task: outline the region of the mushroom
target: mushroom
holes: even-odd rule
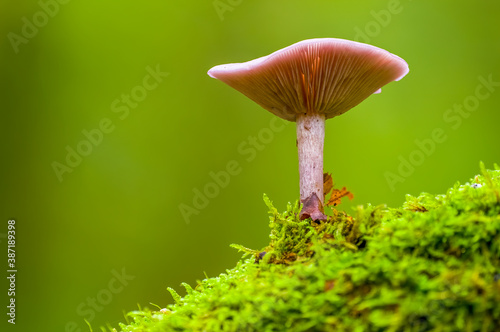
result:
[[[268,111],[283,119],[296,122],[300,181],[300,200],[303,206],[299,219],[327,220],[323,208],[324,201],[323,184],[323,155],[325,120],[342,114],[357,105],[373,93],[379,93],[384,85],[392,81],[399,80],[407,74],[409,70],[406,62],[401,58],[375,46],[347,40],[331,38],[320,38],[301,41],[263,57],[243,63],[234,63],[215,66],[208,71],[208,75],[221,81],[242,93]]]

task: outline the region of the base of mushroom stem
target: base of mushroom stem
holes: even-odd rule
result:
[[[322,212],[324,211],[322,202],[321,201],[316,194],[317,193],[312,193],[309,197],[302,201],[301,202],[303,206],[300,215],[300,220],[304,220],[310,218],[313,220],[320,220],[327,221],[327,216]]]

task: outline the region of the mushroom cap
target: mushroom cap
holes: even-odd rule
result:
[[[382,86],[394,80],[399,80],[409,72],[408,64],[401,58],[385,50],[371,45],[342,39],[328,38],[320,38],[301,41],[271,54],[248,62],[226,64],[213,67],[208,72],[209,76],[218,79],[239,91],[268,111],[286,120],[294,121],[298,113],[324,113],[327,119],[344,113],[374,93],[379,93]]]

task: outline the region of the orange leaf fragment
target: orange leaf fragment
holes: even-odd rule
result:
[[[335,280],[329,280],[325,281],[324,291],[328,291],[334,288],[335,284]]]
[[[336,206],[340,204],[341,202],[341,198],[345,197],[347,196],[351,201],[354,197],[354,196],[351,192],[347,191],[346,187],[341,188],[343,189],[333,189],[332,192],[331,196],[326,205],[331,206]]]

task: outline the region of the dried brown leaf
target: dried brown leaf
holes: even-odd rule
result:
[[[333,188],[333,180],[331,175],[332,174],[327,172],[323,174],[323,178],[324,194],[324,199],[330,193]]]

